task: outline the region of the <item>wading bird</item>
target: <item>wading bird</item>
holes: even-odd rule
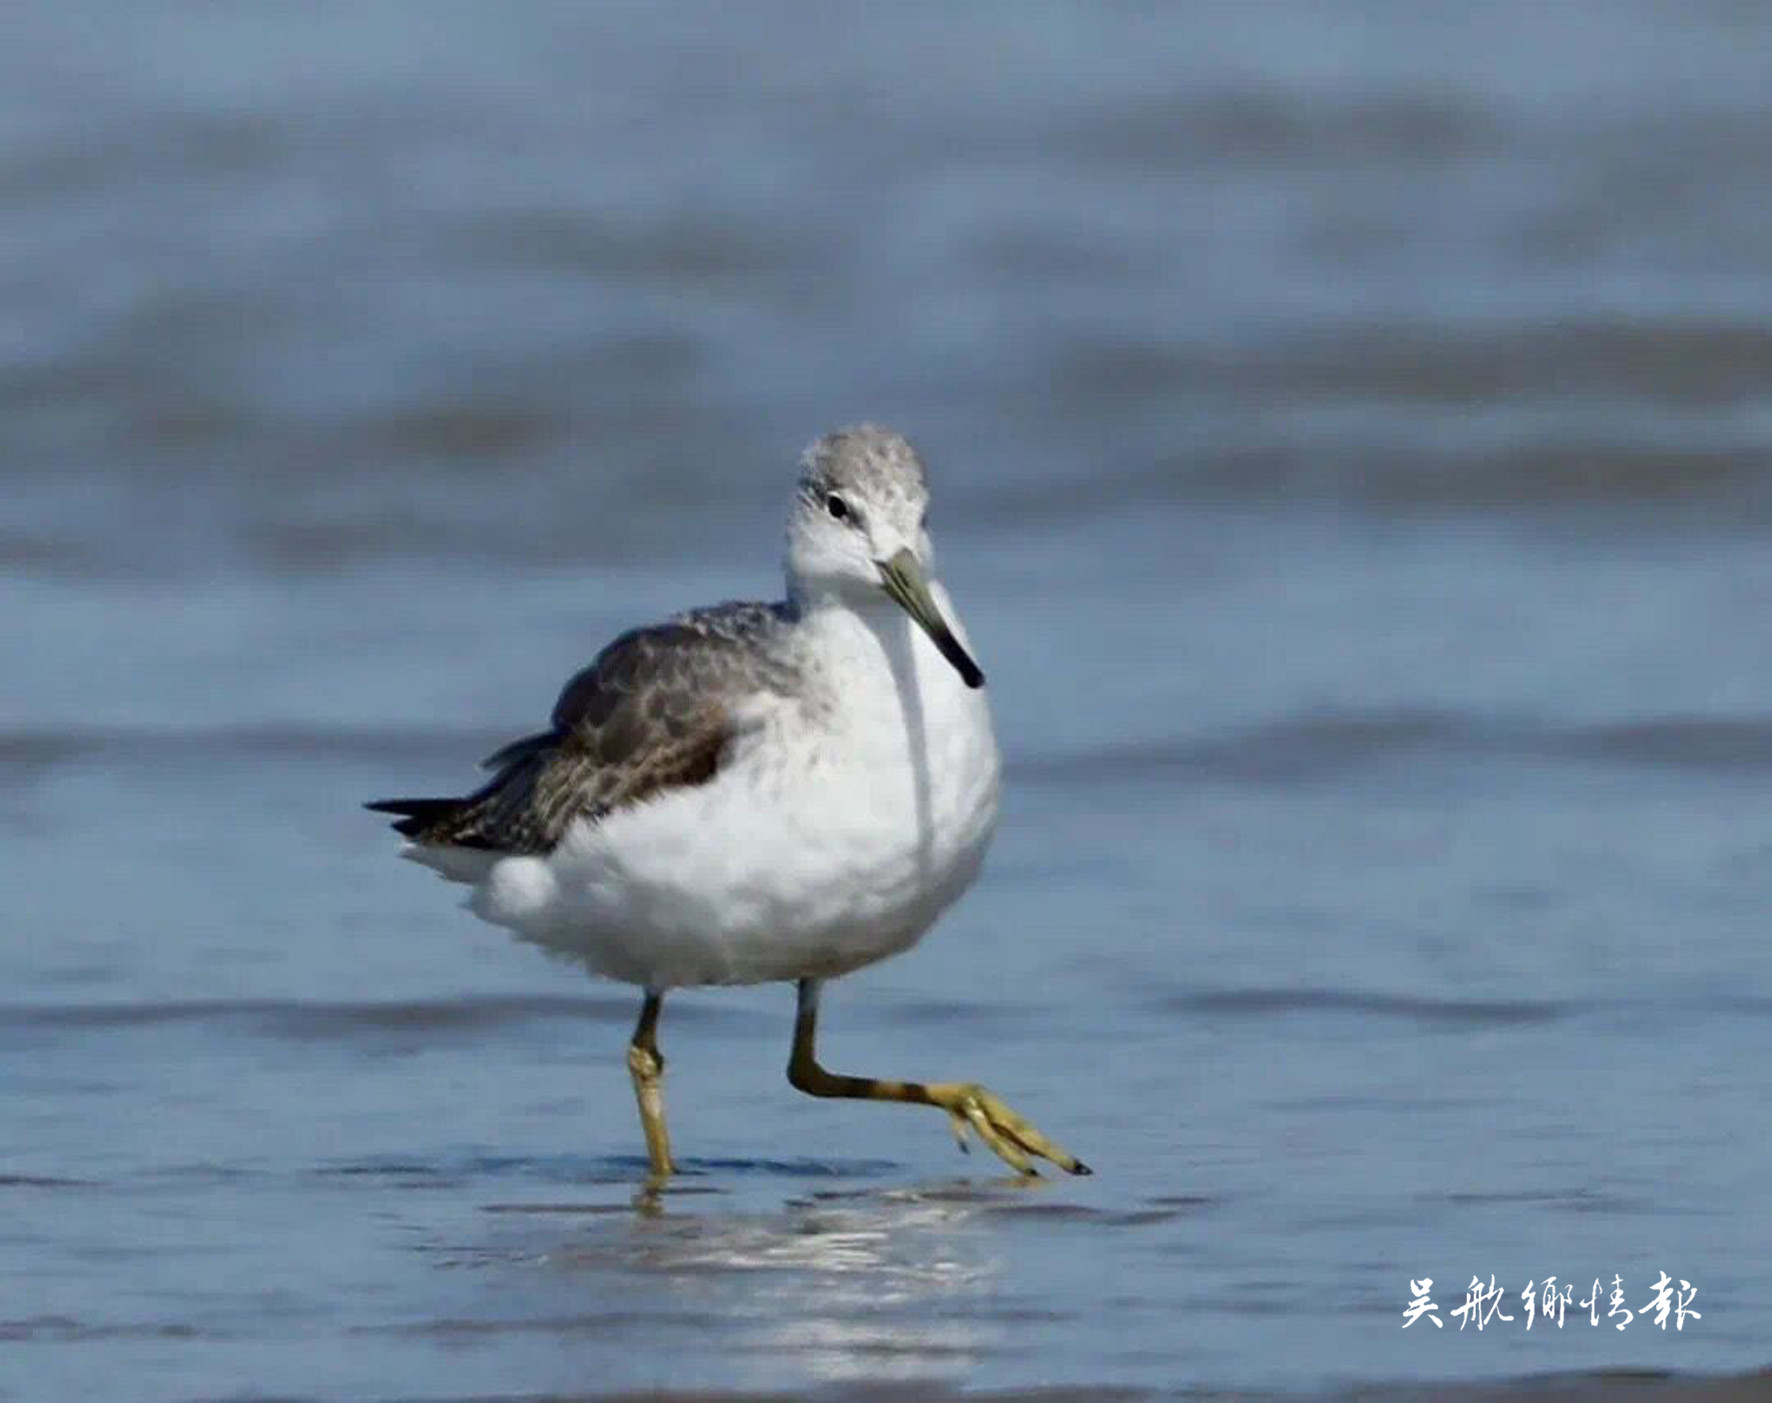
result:
[[[368,807],[396,815],[405,855],[471,887],[475,913],[600,974],[645,990],[628,1058],[653,1176],[674,1170],[664,1114],[658,1024],[665,993],[688,986],[794,981],[799,995],[788,1080],[809,1095],[927,1104],[946,1111],[963,1146],[968,1130],[1023,1174],[1041,1157],[1076,1175],[1090,1171],[984,1088],[971,1082],[922,1083],[832,1074],[817,1063],[814,1044],[821,983],[909,949],[975,880],[999,814],[999,758],[981,673],[954,608],[934,575],[924,465],[901,435],[868,425],[825,435],[805,453],[788,523],[784,601],[714,605],[621,635],[564,687],[546,730],[508,744],[485,762],[493,777],[465,798],[377,800]]]

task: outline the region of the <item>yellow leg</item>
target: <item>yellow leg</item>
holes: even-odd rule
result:
[[[1021,1174],[1036,1175],[1033,1157],[1045,1158],[1071,1174],[1090,1175],[1091,1169],[1041,1133],[988,1090],[975,1083],[918,1083],[839,1075],[825,1071],[815,1060],[815,1039],[820,980],[806,979],[799,982],[795,1034],[788,1072],[789,1082],[802,1092],[821,1097],[864,1099],[931,1105],[947,1111],[962,1149],[966,1149],[966,1130],[974,1130],[985,1145]]]
[[[674,1172],[664,1114],[662,1090],[664,1060],[657,1047],[656,1032],[662,1005],[662,996],[649,990],[628,1051],[628,1062],[646,1142],[651,1174],[655,1179],[663,1179]]]

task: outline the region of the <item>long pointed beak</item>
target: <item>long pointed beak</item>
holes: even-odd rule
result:
[[[956,638],[932,596],[921,564],[909,549],[902,549],[889,560],[878,562],[884,590],[926,633],[944,657],[955,669],[968,687],[976,689],[984,686],[985,676],[975,661]]]

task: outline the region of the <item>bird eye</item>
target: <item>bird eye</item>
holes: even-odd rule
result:
[[[825,504],[828,512],[832,518],[840,521],[848,518],[850,513],[848,505],[842,496],[834,493],[827,496]]]

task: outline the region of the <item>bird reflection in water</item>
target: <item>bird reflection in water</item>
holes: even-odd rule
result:
[[[822,1380],[923,1377],[961,1371],[997,1350],[1016,1296],[999,1247],[1004,1218],[1025,1195],[1041,1196],[1038,1182],[1017,1178],[988,1183],[940,1183],[905,1189],[820,1191],[793,1198],[774,1209],[732,1211],[726,1191],[697,1188],[692,1177],[641,1190],[633,1200],[636,1216],[600,1215],[590,1220],[590,1235],[545,1256],[573,1277],[600,1276],[597,1294],[680,1318],[685,1311],[732,1334],[719,1345],[742,1375],[745,1356],[776,1361],[791,1354],[797,1367]]]

